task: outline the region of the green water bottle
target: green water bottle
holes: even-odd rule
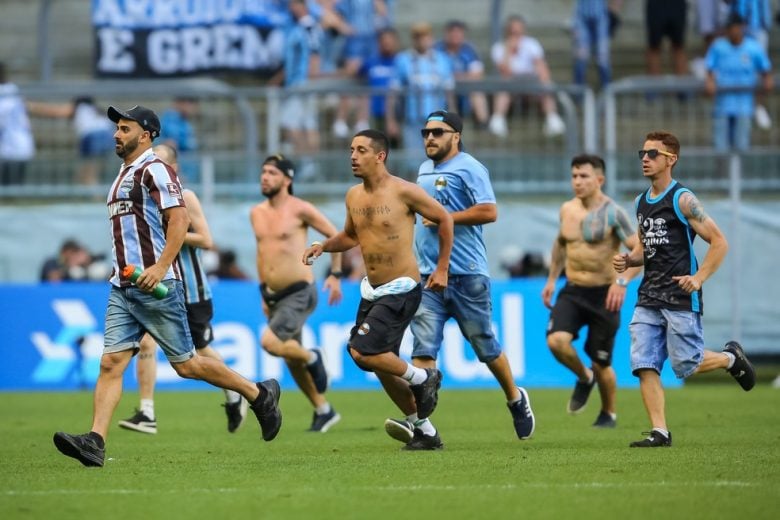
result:
[[[128,264],[123,270],[122,273],[123,277],[134,283],[142,273],[142,269],[132,264]],[[168,287],[161,282],[156,285],[151,293],[156,299],[162,299],[168,294]]]

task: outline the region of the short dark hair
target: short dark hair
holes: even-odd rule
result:
[[[571,161],[571,167],[581,166],[587,164],[591,165],[594,169],[598,169],[604,172],[605,170],[605,163],[603,158],[597,155],[593,154],[580,154],[573,157]]]
[[[458,19],[453,19],[448,21],[445,25],[445,30],[449,31],[450,30],[456,28],[466,31],[468,28],[467,24],[463,21]]]
[[[389,154],[389,141],[386,135],[381,131],[373,129],[366,129],[355,134],[354,137],[366,137],[370,139],[371,143],[371,147],[375,153],[385,152],[385,163]]]
[[[653,141],[659,141],[672,153],[679,156],[680,147],[680,143],[677,137],[669,132],[663,131],[654,131],[646,134],[646,140]]]

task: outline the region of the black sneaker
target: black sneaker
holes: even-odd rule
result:
[[[424,382],[416,385],[410,385],[410,388],[415,398],[417,409],[417,414],[419,419],[424,419],[430,416],[436,408],[438,399],[438,390],[441,385],[442,375],[439,370],[432,368],[425,369],[428,376]]]
[[[616,428],[616,419],[612,417],[612,415],[606,412],[601,411],[592,426],[600,428]]]
[[[567,407],[568,413],[573,414],[581,413],[587,403],[590,394],[596,382],[595,379],[595,375],[591,374],[591,381],[584,383],[577,381],[571,397]]]
[[[649,432],[643,432],[643,435],[648,435],[648,437],[644,439],[630,443],[630,447],[646,448],[661,447],[672,447],[672,436],[670,431],[667,437],[657,430],[654,430]]]
[[[157,427],[156,420],[151,419],[140,410],[136,409],[134,415],[128,419],[119,421],[118,424],[121,428],[149,434],[157,434]]]
[[[728,371],[737,381],[745,391],[751,390],[755,384],[755,371],[753,366],[746,356],[743,349],[740,344],[735,341],[728,341],[722,351],[728,352],[734,355],[735,361],[732,367]]]
[[[280,397],[280,387],[278,383],[275,379],[270,379],[265,381],[256,383],[256,385],[260,391],[260,395],[250,406],[256,416],[262,431],[262,436],[265,441],[271,441],[276,437],[281,427],[282,421],[282,415],[278,405]]]
[[[227,428],[230,433],[235,432],[242,424],[246,415],[248,404],[245,398],[241,397],[238,401],[231,403],[225,403],[221,406],[224,406],[228,421]]]
[[[102,440],[99,435],[92,432],[79,435],[72,435],[62,432],[56,432],[53,437],[54,444],[59,451],[65,455],[79,460],[84,466],[93,467],[102,467],[104,464],[105,453],[104,442],[102,448],[94,437],[97,436]]]
[[[311,350],[314,352],[317,358],[315,362],[311,364],[307,364],[307,369],[311,375],[316,389],[318,393],[322,394],[326,392],[328,385],[328,376],[323,361],[322,352],[318,349]]]
[[[332,407],[330,412],[323,414],[317,414],[316,411],[313,415],[312,423],[308,431],[325,433],[333,426],[340,421],[341,417]]]
[[[524,388],[517,387],[521,394],[521,399],[515,403],[507,405],[512,416],[515,430],[519,439],[525,440],[531,437],[535,429],[535,418],[531,408],[529,396]]]
[[[407,445],[413,438],[414,434],[414,428],[413,424],[406,420],[400,420],[389,418],[385,420],[384,427],[386,432],[390,437]]]
[[[413,437],[402,449],[411,451],[430,450],[439,450],[445,448],[437,432],[432,436],[425,435],[421,430],[416,428],[414,431]]]

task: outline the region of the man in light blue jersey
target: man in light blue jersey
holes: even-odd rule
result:
[[[422,157],[419,153],[419,129],[424,125],[427,114],[441,107],[454,107],[454,92],[455,81],[450,61],[445,54],[434,48],[433,30],[430,24],[423,22],[411,26],[412,48],[400,52],[396,57],[393,77],[390,82],[390,87],[393,93],[387,96],[386,119],[388,136],[392,139],[402,138],[403,148],[407,158],[406,162],[409,172],[415,171]],[[399,126],[396,107],[400,93],[403,93],[403,128]]]
[[[184,189],[182,193],[190,219],[190,227],[186,233],[183,246],[177,258],[182,275],[188,324],[195,348],[198,354],[220,361],[223,357],[209,345],[213,340],[211,321],[213,314],[212,292],[202,261],[202,251],[214,247],[208,224],[198,197],[192,190]],[[118,423],[119,427],[138,432],[152,434],[157,434],[157,425],[154,407],[154,392],[157,366],[156,343],[149,334],[145,334],[141,341],[136,366],[140,397],[140,406],[133,416]],[[234,433],[244,420],[248,403],[237,392],[225,389],[225,407],[228,423],[228,431]],[[153,149],[158,158],[170,166],[178,173],[179,167],[176,149],[161,143]]]
[[[206,381],[210,384],[237,392],[247,399],[258,420],[265,441],[273,440],[281,429],[282,417],[279,408],[280,386],[274,378],[254,384],[222,363],[208,357],[196,355],[187,321],[182,276],[176,260],[186,235],[190,222],[177,173],[152,152],[152,141],[160,135],[160,118],[151,110],[139,105],[126,110],[109,107],[107,115],[116,124],[115,153],[124,160],[106,198],[113,246],[111,286],[105,320],[104,347],[94,394],[93,418],[90,432],[77,435],[57,431],[52,439],[59,452],[88,466],[104,466],[105,442],[113,414],[122,392],[123,375],[132,358],[139,350],[139,340],[148,332],[161,347],[172,367],[181,377]],[[119,276],[126,268],[133,265],[143,272],[133,281]],[[160,283],[168,291],[159,300],[151,293]]]
[[[462,151],[461,135],[463,124],[460,116],[452,112],[436,111],[428,115],[422,134],[428,159],[419,168],[417,183],[450,212],[455,224],[455,236],[449,267],[449,283],[442,291],[423,290],[421,303],[411,323],[414,345],[412,355],[414,366],[429,369],[435,368],[443,337],[444,324],[452,317],[456,320],[463,335],[470,343],[480,361],[486,364],[498,381],[504,392],[518,438],[527,440],[534,433],[535,421],[526,389],[516,387],[509,363],[492,331],[490,281],[482,225],[496,221],[497,208],[488,170],[470,154]],[[390,436],[407,444],[408,449],[429,450],[442,448],[442,444],[437,431],[429,419],[409,415],[405,420],[387,419],[384,427]],[[437,225],[424,218],[417,222],[415,232],[415,249],[424,284],[437,265],[439,254]]]
[[[707,73],[705,89],[708,94],[715,96],[713,111],[713,144],[717,151],[735,150],[742,151],[749,149],[751,136],[751,121],[754,114],[755,105],[753,89],[758,86],[759,75],[762,80],[762,86],[765,92],[770,92],[773,86],[770,61],[766,53],[755,39],[746,37],[744,33],[745,21],[738,15],[732,13],[726,24],[726,36],[716,39],[709,49],[705,58]],[[736,91],[727,89],[743,89]]]

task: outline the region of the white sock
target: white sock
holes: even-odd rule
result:
[[[417,413],[415,413],[410,415],[409,415],[406,417],[407,421],[413,425],[419,420]]]
[[[306,363],[308,365],[313,365],[318,359],[318,353],[312,350],[310,351],[309,352],[309,358]]]
[[[421,430],[425,436],[433,436],[436,434],[436,430],[431,421],[427,418],[425,419],[419,420],[414,423],[414,427]]]
[[[226,397],[226,402],[230,404],[238,402],[241,398],[240,394],[234,391],[226,389],[224,389],[225,399]]]
[[[331,407],[330,403],[327,402],[321,405],[320,405],[315,408],[315,411],[317,415],[323,415],[331,412]]]
[[[140,408],[141,412],[145,415],[151,420],[155,420],[154,403],[154,399],[140,399]]]
[[[728,358],[729,359],[728,364],[726,368],[727,370],[732,368],[735,362],[736,358],[734,354],[730,352],[723,352]]]
[[[669,436],[669,434],[668,430],[663,429],[659,428],[655,427],[657,428],[653,428],[653,432],[654,431],[661,433],[664,437],[668,438]]]
[[[423,383],[428,377],[427,373],[424,369],[416,367],[410,364],[407,364],[407,369],[402,378],[410,382],[410,384],[415,385]]]

